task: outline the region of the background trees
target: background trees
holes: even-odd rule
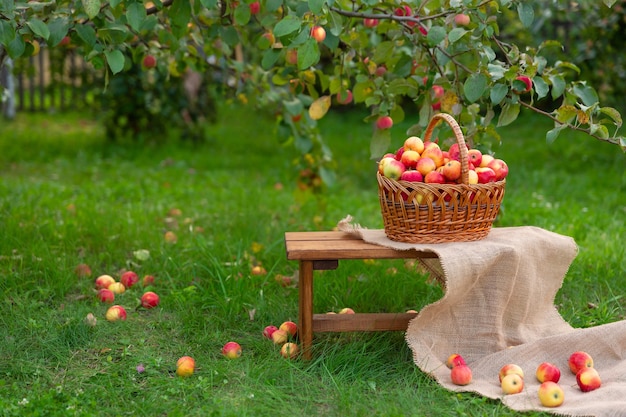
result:
[[[303,165],[326,182],[332,181],[332,159],[317,125],[331,107],[357,105],[367,108],[366,122],[374,123],[381,117],[390,117],[394,124],[407,119],[414,123],[407,133],[419,134],[435,111],[451,112],[459,122],[469,143],[486,148],[502,139],[496,129],[514,122],[524,107],[554,120],[554,127],[546,133],[546,139],[553,142],[565,128],[584,131],[596,139],[614,143],[626,149],[626,141],[619,131],[623,119],[616,108],[601,104],[600,96],[607,101],[620,84],[613,75],[623,73],[623,58],[610,53],[624,27],[623,3],[612,0],[578,2],[576,8],[556,1],[542,2],[507,0],[336,1],[332,0],[293,1],[281,0],[229,1],[207,0],[183,1],[95,0],[40,2],[0,0],[0,66],[9,57],[16,59],[35,53],[42,44],[52,48],[71,43],[96,67],[106,72],[106,83],[141,67],[159,87],[177,79],[183,86],[191,74],[202,74],[214,85],[217,81],[229,95],[276,118],[278,140],[293,143],[303,156]],[[392,130],[374,126],[370,154],[375,158],[389,149]],[[583,67],[592,71],[586,72],[597,84],[579,79]],[[594,54],[597,45],[605,54]],[[561,27],[547,23],[561,21]],[[206,85],[191,94],[206,90]]]

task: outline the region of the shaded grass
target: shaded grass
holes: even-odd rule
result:
[[[369,151],[370,130],[358,112],[329,116],[321,125],[337,162],[338,184],[319,198],[296,191],[295,150],[276,144],[271,123],[243,108],[223,107],[223,118],[234,122],[209,127],[210,137],[204,144],[169,142],[130,144],[107,144],[97,123],[74,114],[54,119],[24,114],[14,123],[0,125],[0,353],[0,415],[34,415],[48,409],[47,415],[270,415],[292,413],[303,415],[518,415],[497,402],[473,395],[448,393],[415,367],[402,333],[319,334],[315,340],[315,358],[309,362],[282,360],[277,347],[261,337],[263,326],[297,319],[297,287],[277,284],[276,275],[292,276],[298,265],[285,260],[283,235],[286,230],[330,229],[348,213],[367,228],[382,227]],[[526,114],[516,125],[501,130],[506,142],[495,150],[511,166],[504,209],[497,226],[534,225],[574,237],[580,248],[556,300],[563,317],[579,328],[623,319],[626,272],[624,262],[626,159],[618,149],[578,135],[564,135],[553,145],[546,145],[542,136],[551,126]],[[347,305],[360,312],[415,310],[440,298],[443,290],[409,264],[398,261],[346,261],[336,270],[318,274],[315,282],[316,312],[335,311]],[[136,309],[143,288],[132,288],[116,300],[129,310],[127,322],[108,323],[103,319],[106,307],[96,302],[92,279],[105,272],[117,277],[124,268],[158,277],[153,289],[161,295],[161,307],[148,311]],[[188,354],[195,357],[199,368],[191,379],[174,377],[176,358]],[[221,345],[235,339],[244,347],[244,356],[235,362],[222,359]],[[394,127],[392,148],[399,147],[408,122]],[[93,276],[80,278],[73,271],[78,263],[90,264]],[[149,250],[151,257],[142,261],[133,254],[137,249]],[[251,275],[252,265],[264,265],[267,275]],[[99,319],[95,328],[83,322],[89,312]],[[165,242],[164,232],[176,232],[176,244]],[[135,367],[141,363],[146,369],[140,374]]]

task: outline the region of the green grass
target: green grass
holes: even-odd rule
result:
[[[245,109],[223,105],[221,124],[209,128],[210,138],[202,144],[167,142],[118,145],[107,143],[97,123],[79,115],[20,115],[17,120],[0,126],[0,416],[45,415],[193,416],[224,415],[344,415],[349,416],[518,415],[497,402],[473,395],[448,393],[415,367],[402,333],[316,334],[313,361],[286,361],[279,356],[277,347],[261,337],[263,326],[297,319],[297,288],[278,285],[275,275],[293,275],[298,265],[285,259],[284,231],[330,229],[348,213],[365,227],[382,228],[372,161],[368,160],[370,129],[359,114],[330,115],[321,126],[337,163],[338,184],[319,199],[296,191],[295,149],[276,144],[272,123]],[[501,132],[505,143],[495,150],[510,166],[504,209],[497,226],[535,225],[574,237],[581,248],[556,299],[561,314],[576,327],[588,327],[623,319],[626,303],[625,244],[626,190],[625,155],[617,148],[577,134],[563,134],[551,147],[542,139],[550,124],[529,114]],[[315,281],[316,312],[335,311],[347,305],[360,312],[397,311],[421,307],[442,297],[442,289],[401,261],[345,261],[337,270],[320,273]],[[130,312],[127,322],[109,323],[104,320],[105,307],[96,300],[92,281],[103,272],[117,277],[123,268],[158,277],[153,288],[163,299],[157,310],[135,310],[142,288],[132,288],[116,300]],[[199,367],[189,379],[177,378],[174,373],[177,358],[192,354]],[[222,359],[220,348],[229,340],[239,341],[245,353],[238,361]],[[77,277],[73,270],[80,262],[92,266],[92,277]],[[393,127],[394,149],[402,142],[406,123]],[[264,276],[251,275],[251,266],[260,262],[269,272]],[[179,239],[174,245],[163,240],[166,230],[173,230]],[[150,258],[141,262],[133,253],[141,248],[150,251]],[[92,328],[83,321],[89,312],[97,316],[98,324]],[[171,216],[171,209],[180,209],[182,216]],[[141,363],[146,372],[136,372]]]

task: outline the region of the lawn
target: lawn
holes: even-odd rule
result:
[[[499,403],[470,394],[451,394],[417,369],[401,332],[315,335],[313,361],[283,360],[276,346],[262,336],[264,326],[297,319],[297,285],[280,285],[281,276],[293,277],[298,265],[285,259],[284,231],[332,229],[347,213],[369,228],[382,228],[374,176],[375,162],[368,159],[370,130],[359,113],[330,114],[320,125],[337,163],[337,184],[318,196],[297,190],[296,150],[276,143],[272,123],[249,109],[223,104],[219,123],[207,129],[210,136],[203,144],[180,143],[173,139],[137,144],[107,143],[96,120],[82,115],[20,115],[16,121],[0,125],[0,416],[48,415],[191,416],[339,415],[348,416],[519,415]],[[580,250],[555,301],[563,317],[576,327],[596,326],[625,318],[626,156],[618,148],[575,133],[563,133],[552,146],[543,138],[551,123],[527,113],[513,125],[499,131],[506,140],[495,150],[511,167],[504,204],[497,226],[535,225],[575,238]],[[441,298],[442,289],[404,261],[350,261],[316,279],[315,311],[324,312],[350,307],[359,312],[403,311],[420,308]],[[124,269],[157,277],[151,289],[161,296],[159,308],[137,309],[143,286],[132,287],[115,299],[129,311],[127,321],[110,323],[104,317],[107,306],[97,300],[93,280],[103,273],[118,278]],[[198,369],[189,379],[175,376],[175,363],[182,355],[194,356]],[[223,358],[219,349],[231,339],[242,344],[243,356],[235,361]],[[408,122],[393,127],[394,149],[402,143]],[[74,269],[80,264],[90,265],[92,276],[79,276]],[[250,271],[259,264],[268,272],[257,276]],[[94,327],[84,321],[90,312],[98,319]],[[167,231],[175,233],[175,242],[164,239]]]

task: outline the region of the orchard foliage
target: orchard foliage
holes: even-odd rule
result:
[[[420,134],[435,111],[450,112],[459,122],[468,141],[488,148],[502,139],[495,128],[515,122],[522,108],[534,110],[554,120],[554,127],[545,136],[550,143],[566,128],[584,131],[596,139],[613,143],[626,149],[626,139],[618,132],[623,122],[618,110],[602,105],[593,86],[578,78],[579,70],[574,63],[555,58],[563,47],[555,40],[548,39],[534,48],[505,42],[498,21],[503,12],[513,10],[524,28],[532,27],[539,3],[519,0],[310,0],[248,0],[230,1],[208,0],[84,0],[30,1],[0,0],[0,66],[7,56],[14,58],[31,54],[41,41],[54,48],[68,36],[94,66],[113,76],[142,61],[147,54],[158,57],[155,70],[172,77],[181,76],[189,69],[210,73],[240,100],[265,110],[277,118],[277,134],[283,141],[291,141],[304,156],[303,165],[327,182],[332,181],[332,158],[316,123],[333,107],[344,105],[349,101],[367,107],[372,127],[381,116],[390,116],[395,123],[406,119],[413,124],[407,134]],[[390,130],[373,128],[371,154],[375,159],[388,150],[391,142]],[[612,7],[616,0],[603,0],[604,7]],[[536,105],[548,99],[553,108]]]

